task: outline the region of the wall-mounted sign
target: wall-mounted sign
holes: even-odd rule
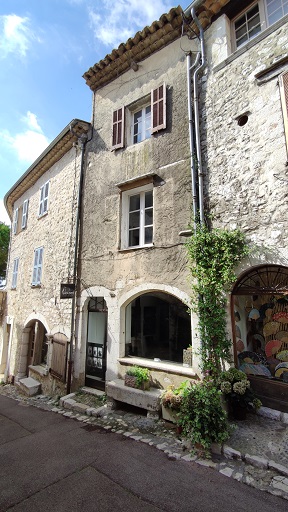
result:
[[[73,298],[75,290],[75,284],[71,283],[66,283],[68,284],[62,283],[61,282],[60,293],[60,299],[66,299]]]

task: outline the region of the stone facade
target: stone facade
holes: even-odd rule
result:
[[[56,333],[60,333],[70,340],[71,312],[71,299],[60,299],[60,283],[65,282],[73,276],[77,203],[81,157],[81,150],[77,146],[72,147],[74,136],[70,135],[68,126],[65,136],[71,139],[69,143],[66,141],[68,148],[60,151],[57,161],[36,177],[39,166],[48,162],[55,149],[55,145],[40,158],[40,164],[36,162],[9,193],[8,198],[13,193],[19,195],[13,204],[13,220],[17,207],[19,212],[17,231],[13,234],[13,221],[7,280],[7,312],[6,323],[10,326],[9,333],[3,341],[3,346],[9,346],[9,357],[6,377],[17,380],[29,374],[29,364],[31,375],[42,383],[42,389],[47,392],[55,392],[59,389],[65,389],[65,385],[48,374],[51,361],[52,348],[51,341]],[[43,246],[42,276],[40,285],[32,285],[32,280],[34,261],[34,250]],[[49,181],[48,209],[44,215],[39,216],[40,188]],[[28,211],[26,227],[22,229],[21,224],[22,204],[28,199]],[[15,258],[19,258],[17,282],[13,284],[13,268]],[[25,182],[28,178],[29,183],[25,186]],[[23,193],[21,187],[27,188]],[[43,345],[48,345],[47,351]]]

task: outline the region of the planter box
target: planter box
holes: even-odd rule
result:
[[[167,421],[169,421],[173,423],[176,423],[177,417],[177,413],[173,410],[169,408],[167,408],[162,405],[162,418]]]
[[[183,349],[183,364],[188,365],[190,367],[192,367],[192,350],[188,349]]]
[[[137,378],[134,376],[129,375],[125,374],[124,383],[125,381],[125,386],[127,386],[133,388],[144,390],[149,390],[150,386],[150,382],[148,381],[144,381],[140,387],[137,384]]]

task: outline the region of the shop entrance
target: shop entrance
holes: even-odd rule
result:
[[[232,309],[235,364],[238,368],[248,374],[254,388],[264,405],[288,412],[288,268],[276,265],[263,265],[250,270],[243,275],[236,284],[232,293]]]
[[[91,387],[101,389],[105,389],[106,357],[107,327],[107,322],[108,312],[106,303],[103,297],[91,298],[88,305],[88,324],[87,331],[85,377],[85,385]]]

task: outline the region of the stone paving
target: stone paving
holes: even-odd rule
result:
[[[142,442],[161,450],[170,458],[176,460],[192,461],[196,463],[218,471],[222,474],[245,484],[281,497],[288,500],[288,416],[280,413],[275,415],[273,411],[262,408],[262,415],[249,415],[247,420],[236,423],[236,427],[227,444],[222,447],[216,445],[212,447],[211,458],[206,458],[177,433],[176,426],[168,422],[151,417],[126,409],[111,409],[96,396],[78,395],[72,394],[66,397],[61,397],[54,398],[42,395],[34,397],[27,397],[22,394],[17,387],[8,384],[0,386],[0,393],[19,401],[23,404],[32,405],[87,424],[87,431],[102,428],[109,432],[128,437],[137,442]]]

